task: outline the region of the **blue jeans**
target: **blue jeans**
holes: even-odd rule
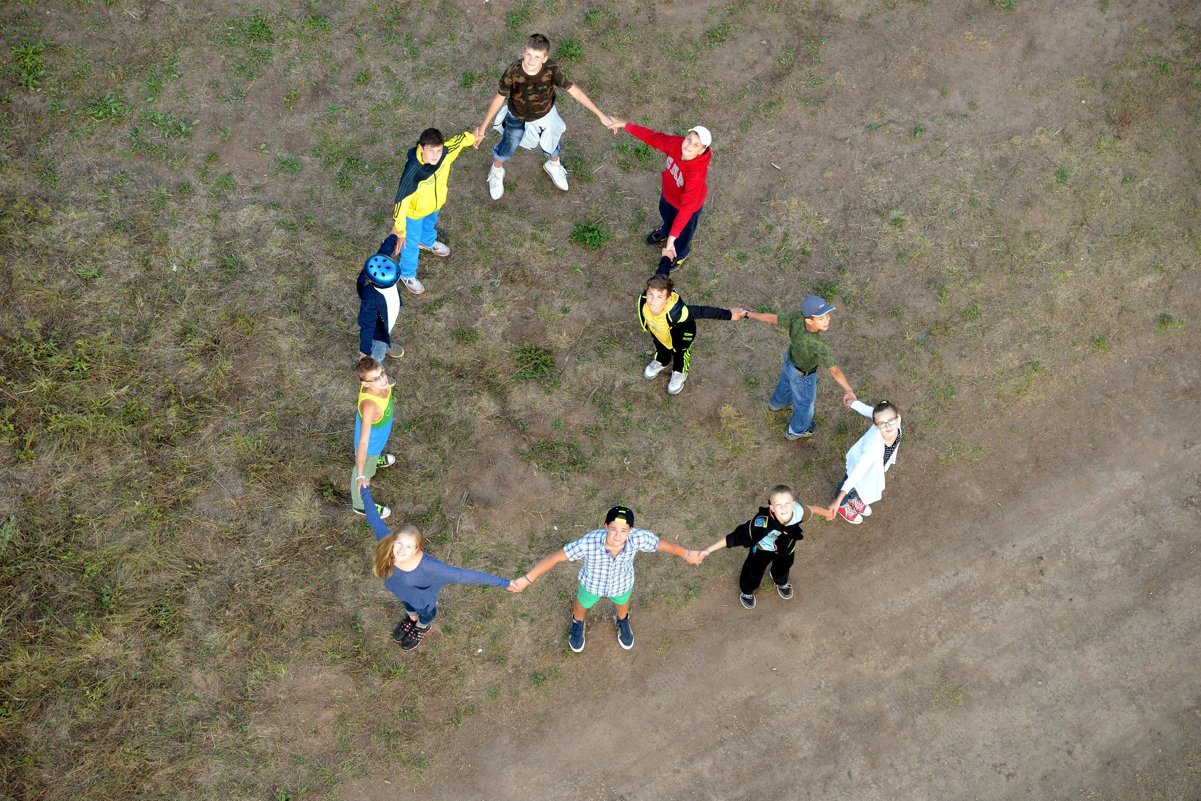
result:
[[[852,487],[844,497],[844,499],[841,505],[846,506],[849,501],[859,498],[856,488]],[[838,483],[834,498],[841,489],[841,488],[847,479],[847,475],[844,471],[844,476]]]
[[[436,240],[436,224],[440,211],[435,211],[421,218],[406,218],[406,238],[400,254],[400,273],[403,278],[415,278],[417,274],[419,250],[421,246],[431,247]]]
[[[502,136],[499,142],[493,147],[492,154],[495,161],[505,162],[510,159],[520,144],[525,132],[526,123],[510,113],[502,119]],[[558,157],[560,153],[560,148],[557,144],[553,153],[547,153],[543,151],[547,157],[553,159]]]
[[[392,347],[389,343],[379,340],[373,340],[371,347],[370,356],[382,366],[384,363],[384,359],[388,351]]]
[[[787,350],[777,386],[770,400],[772,406],[780,408],[790,405],[794,408],[788,431],[792,434],[803,434],[812,427],[815,405],[817,372],[806,374],[797,371]]]
[[[676,252],[676,261],[681,261],[689,255],[691,240],[695,232],[703,206],[691,216],[681,231],[674,244]],[[665,200],[661,194],[659,201],[659,211],[663,221],[662,225],[655,233],[656,238],[668,236],[678,213],[677,209]]]
[[[413,608],[406,602],[402,602],[405,610],[410,617],[417,616],[418,624],[424,628],[429,627],[434,620],[437,611],[435,606],[425,609],[417,609]]]

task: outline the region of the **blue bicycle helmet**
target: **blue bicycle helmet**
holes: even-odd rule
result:
[[[380,288],[388,288],[394,286],[399,279],[399,266],[394,260],[382,254],[378,253],[369,258],[365,263],[364,268],[369,278],[374,285]]]

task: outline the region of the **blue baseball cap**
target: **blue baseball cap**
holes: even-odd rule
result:
[[[835,310],[835,307],[830,306],[823,298],[815,295],[810,295],[804,299],[801,306],[802,316],[809,317],[814,317],[821,316]]]

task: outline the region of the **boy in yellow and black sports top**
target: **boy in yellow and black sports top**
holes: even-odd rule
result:
[[[747,314],[745,309],[702,306],[688,306],[673,289],[673,284],[669,276],[657,273],[648,280],[645,291],[640,297],[638,303],[639,322],[644,331],[651,333],[656,355],[643,372],[644,379],[651,380],[668,366],[672,365],[672,372],[667,391],[670,395],[680,394],[687,378],[690,365],[690,352],[696,333],[696,319],[740,320]]]

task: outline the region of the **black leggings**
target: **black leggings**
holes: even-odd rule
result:
[[[740,572],[739,581],[740,592],[748,595],[752,594],[759,588],[765,571],[770,564],[772,580],[778,585],[787,584],[790,569],[794,562],[794,554],[775,551],[766,551],[753,547],[747,557]]]
[[[690,353],[695,335],[695,325],[689,330],[677,330],[673,332],[672,338],[674,347],[669,349],[655,337],[651,336],[656,352],[656,361],[661,364],[666,365],[670,364],[674,372],[687,373],[690,367]]]

